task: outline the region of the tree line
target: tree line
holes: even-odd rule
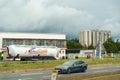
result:
[[[119,40],[115,41],[111,38],[108,38],[110,39],[106,39],[108,40],[103,43],[103,44],[108,54],[109,53],[119,53],[120,49],[120,41]]]
[[[67,42],[67,48],[70,49],[95,49],[95,48],[92,44],[87,47],[85,44],[84,46],[80,44],[78,39],[76,38],[74,39],[68,39]]]
[[[120,43],[119,39],[115,41],[115,40],[112,39],[114,38],[110,38],[108,39],[102,44],[104,47],[107,53],[119,53],[120,51]],[[84,46],[80,44],[78,39],[68,39],[67,42],[67,48],[70,49],[94,49],[97,47],[92,45],[92,44],[87,47],[85,44]]]

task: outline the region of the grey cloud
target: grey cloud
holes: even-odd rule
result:
[[[119,10],[119,6],[117,2],[119,0],[105,0],[107,1],[101,0],[10,0],[0,0],[0,31],[8,31],[33,32],[37,32],[64,33],[70,35],[72,34],[73,35],[77,36],[79,31],[81,30],[98,29],[108,29],[112,30],[113,36],[120,34],[118,30],[113,28],[114,27],[115,27],[119,28],[120,24],[120,18],[118,18],[120,12]]]

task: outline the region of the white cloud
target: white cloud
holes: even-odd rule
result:
[[[115,36],[116,38],[116,36],[120,37],[120,31],[119,33],[120,25],[120,18],[118,17],[112,17],[114,18],[106,19],[103,26],[101,27],[104,29],[111,30],[112,32],[113,38]]]
[[[115,27],[119,28],[120,20],[120,18],[116,18],[118,17],[120,12],[119,12],[118,8],[119,6],[116,2],[118,1],[116,0],[114,2],[114,4],[112,0],[101,1],[97,0],[88,0],[10,0],[0,0],[0,25],[1,31],[23,31],[32,32],[44,32],[61,33],[78,35],[78,33],[80,30],[97,29],[109,29],[109,27],[113,28],[113,26],[117,26]],[[114,35],[118,35],[119,33],[117,29],[111,29],[114,34]],[[114,20],[112,19],[114,16]]]

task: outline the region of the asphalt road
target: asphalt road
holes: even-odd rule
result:
[[[45,78],[51,78],[52,70],[45,70],[47,71],[43,71],[29,72],[15,73],[8,73],[0,74],[0,80],[43,80]],[[87,74],[91,74],[103,72],[116,71],[120,70],[120,64],[116,64],[116,65],[103,66],[95,67],[89,67],[85,73],[79,73],[65,74],[60,74],[57,76],[63,76],[61,77],[67,76],[74,75],[78,74],[76,75],[81,74],[79,75]]]

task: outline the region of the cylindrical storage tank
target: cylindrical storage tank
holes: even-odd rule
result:
[[[18,55],[18,53],[20,57],[25,57],[38,56],[52,56],[56,58],[58,58],[59,53],[59,49],[57,47],[51,46],[33,46],[19,45],[11,45],[7,48],[9,49],[9,54],[14,57]]]

